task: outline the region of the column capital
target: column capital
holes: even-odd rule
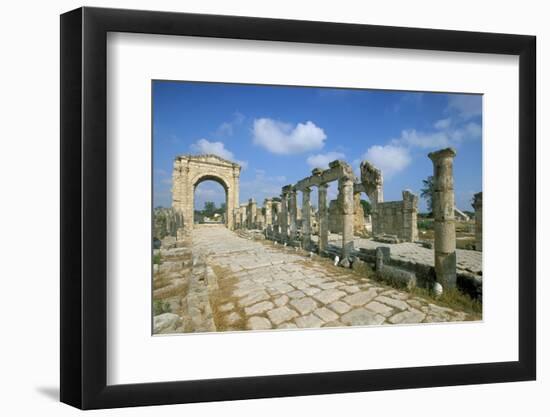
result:
[[[291,185],[286,185],[282,187],[282,194],[284,195],[289,194],[292,190],[293,186]]]
[[[475,208],[481,208],[482,206],[482,192],[477,192],[479,193],[474,194],[474,201],[472,205]]]
[[[446,148],[433,152],[429,153],[428,156],[432,161],[434,161],[446,158],[454,158],[457,154],[456,150],[454,148],[448,147],[450,148]]]

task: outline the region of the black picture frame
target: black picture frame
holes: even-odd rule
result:
[[[532,36],[274,19],[96,8],[84,7],[61,15],[61,214],[61,401],[82,409],[89,409],[276,397],[534,380],[536,376],[536,39]],[[490,363],[247,377],[123,385],[107,385],[107,173],[106,49],[108,32],[121,32],[344,45],[516,55],[519,59],[519,355],[519,361]]]

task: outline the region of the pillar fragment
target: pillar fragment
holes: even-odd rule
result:
[[[455,208],[453,169],[453,160],[456,155],[456,151],[451,148],[446,148],[429,154],[428,157],[432,160],[434,169],[433,184],[432,206],[434,218],[434,235],[435,271],[437,280],[445,289],[456,287],[456,238],[454,208]]]
[[[271,198],[267,198],[264,200],[265,216],[265,226],[267,227],[272,225],[272,208],[273,202]]]
[[[339,179],[339,193],[341,194],[342,208],[342,257],[346,258],[350,257],[353,251],[354,219],[354,205],[353,182],[353,177],[346,176]]]
[[[296,240],[297,234],[297,195],[296,188],[292,187],[289,194],[289,211],[290,215],[289,217],[290,221],[289,227],[290,241],[292,242]]]
[[[328,244],[328,217],[327,198],[327,194],[328,184],[320,184],[318,190],[318,198],[319,230],[319,254],[327,250]]]
[[[482,192],[474,194],[474,201],[473,205],[475,212],[475,250],[482,251],[482,228],[483,230],[482,223]]]
[[[289,186],[285,186],[282,190],[281,201],[280,225],[281,231],[281,238],[284,242],[288,240],[288,212],[289,194],[289,190],[290,192]]]
[[[311,205],[310,201],[311,193],[311,188],[305,188],[302,192],[302,246],[306,251],[310,247],[311,241]]]

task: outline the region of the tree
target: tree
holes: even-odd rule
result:
[[[215,213],[216,211],[216,207],[215,203],[210,201],[206,201],[204,204],[203,215],[208,217],[212,217]]]
[[[370,215],[372,211],[372,208],[370,202],[366,200],[361,199],[360,202],[362,206],[363,210],[365,216]]]
[[[423,186],[423,187],[420,191],[420,196],[426,200],[427,207],[430,214],[433,210],[433,186],[434,188],[433,180],[433,176],[429,176],[426,179],[422,180]]]
[[[226,203],[221,203],[219,209],[218,207],[215,211],[215,213],[219,214],[224,215],[226,211]]]

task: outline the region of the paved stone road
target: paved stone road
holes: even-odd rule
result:
[[[428,300],[385,286],[380,283],[358,275],[350,270],[332,266],[327,259],[310,258],[288,248],[265,241],[253,241],[241,237],[222,226],[202,225],[195,227],[191,236],[193,259],[203,259],[207,278],[200,281],[208,284],[210,310],[204,316],[214,324],[195,328],[183,326],[176,331],[253,330],[394,324],[451,321],[461,321],[469,319],[466,313],[439,306]],[[184,323],[190,323],[189,310],[183,309],[181,314]],[[169,260],[170,254],[169,250],[163,252]],[[187,294],[188,300],[193,294]]]
[[[434,266],[434,254],[433,249],[424,248],[420,244],[407,242],[396,244],[387,244],[378,242],[368,239],[355,237],[353,246],[357,249],[361,248],[370,249],[375,249],[380,246],[387,246],[391,248],[391,257],[399,260],[410,261],[427,265]],[[482,252],[470,250],[457,249],[457,269],[475,274],[476,275],[481,275],[482,269]],[[329,243],[341,247],[341,236],[337,234],[329,234]],[[316,240],[318,236],[314,236],[313,239]]]

